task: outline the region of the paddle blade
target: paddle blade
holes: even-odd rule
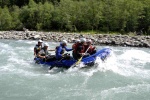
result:
[[[79,64],[81,62],[82,58],[82,56],[76,63],[75,65]]]

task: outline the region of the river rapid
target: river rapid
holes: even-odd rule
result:
[[[107,47],[111,48],[112,52],[105,62],[100,61],[102,60],[97,59],[97,65],[90,68],[82,69],[76,68],[72,68],[67,70],[55,68],[50,72],[48,72],[48,66],[39,65],[34,63],[33,59],[34,57],[33,53],[33,49],[37,41],[25,40],[0,40],[0,100],[149,100],[150,94],[150,49],[148,48],[117,47],[109,46],[95,46],[100,49]],[[50,49],[55,48],[60,43],[50,42],[46,42],[50,45]],[[69,48],[73,44],[68,44]],[[55,52],[50,52],[53,54]]]

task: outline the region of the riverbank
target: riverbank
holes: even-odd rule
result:
[[[44,41],[48,41],[59,42],[64,39],[65,39],[70,43],[74,42],[75,39],[82,37],[88,38],[92,39],[95,45],[103,45],[120,46],[137,47],[145,47],[150,48],[150,36],[135,36],[123,35],[119,35],[103,34],[86,34],[82,35],[77,33],[72,33],[50,32],[44,32],[28,31],[0,31],[0,39],[13,39],[20,40],[18,39],[25,40],[34,40],[43,39]]]

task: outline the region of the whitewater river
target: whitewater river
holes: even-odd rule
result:
[[[44,66],[35,64],[33,60],[34,56],[33,55],[33,49],[37,41],[12,40],[0,40],[0,100],[150,100],[150,48],[141,48],[121,47],[97,46],[98,49],[101,49],[105,47],[110,47],[112,50],[111,56],[104,62],[97,60],[98,65],[94,67],[87,69],[81,69],[75,68],[67,70],[53,68],[52,72],[48,72],[48,66]],[[55,48],[60,43],[52,43],[48,42],[51,49]],[[71,47],[71,43],[67,46]]]

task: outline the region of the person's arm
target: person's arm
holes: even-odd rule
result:
[[[47,56],[41,56],[41,52],[42,52],[41,50],[39,53],[38,51],[37,57],[41,58],[45,58]]]
[[[93,50],[95,53],[97,50],[97,49],[94,45]]]
[[[47,51],[55,51],[55,49],[50,49]]]
[[[72,51],[74,49],[68,49],[66,46],[64,47],[66,51]]]
[[[92,48],[96,50],[97,49],[95,46]]]

